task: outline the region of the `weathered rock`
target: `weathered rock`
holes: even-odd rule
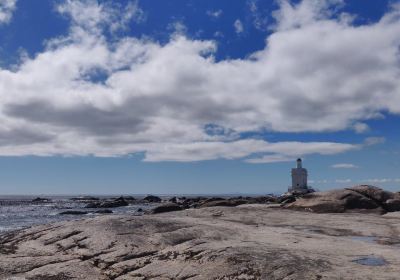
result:
[[[169,212],[182,210],[182,207],[175,203],[167,203],[158,206],[152,209],[151,213],[154,214]]]
[[[136,217],[131,215],[110,215],[40,226],[0,235],[0,279],[48,280],[53,279],[74,280],[93,279],[105,280],[150,279],[189,279],[193,280],[214,279],[281,279],[308,279],[312,280],[323,279],[397,279],[400,272],[400,257],[398,245],[392,242],[399,239],[399,217],[383,215],[335,214],[320,214],[269,208],[269,205],[246,205],[232,208],[222,207],[197,209]],[[384,265],[380,267],[358,264],[355,260],[372,255],[384,260]],[[361,238],[376,236],[378,242],[365,241]],[[378,240],[390,240],[383,244]],[[353,238],[359,236],[359,240]]]
[[[151,203],[159,203],[163,200],[162,199],[156,196],[152,195],[150,195],[146,196],[143,200]]]
[[[286,208],[297,210],[303,210],[321,213],[337,213],[351,211],[381,213],[381,214],[396,208],[395,203],[397,202],[389,200],[389,205],[387,205],[386,201],[393,197],[393,193],[388,192],[373,186],[357,186],[355,187],[324,192],[317,192],[308,194],[296,199],[296,201],[282,206]]]
[[[394,198],[394,194],[393,193],[374,186],[368,185],[358,185],[360,186],[355,186],[350,188],[346,188],[349,190],[354,191],[372,200],[377,202],[379,204],[384,203],[386,200]]]
[[[64,211],[59,213],[59,215],[85,215],[89,213],[85,211],[69,210],[68,211]]]

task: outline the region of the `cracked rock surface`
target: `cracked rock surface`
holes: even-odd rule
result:
[[[264,205],[243,205],[236,207],[214,207],[140,216],[104,216],[40,226],[0,235],[0,279],[31,279],[40,280],[87,279],[217,279],[397,279],[400,274],[400,211],[384,215],[351,213],[321,214],[292,211]],[[359,264],[353,260],[369,256],[384,259],[384,266],[371,266]]]

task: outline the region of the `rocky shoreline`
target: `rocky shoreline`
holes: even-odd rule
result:
[[[400,212],[388,213],[397,208],[398,193],[387,192],[371,186],[359,186],[347,189],[301,195],[297,194],[287,194],[281,197],[243,198],[196,198],[189,204],[187,199],[177,198],[160,205],[152,210],[152,215],[133,216],[129,215],[107,215],[39,226],[0,235],[0,279],[58,280],[65,279],[183,279],[397,279],[400,274]]]

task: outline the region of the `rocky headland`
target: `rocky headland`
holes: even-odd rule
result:
[[[268,279],[397,279],[400,274],[400,214],[397,202],[400,194],[385,191],[371,186],[358,186],[352,188],[327,192],[310,193],[305,195],[291,194],[273,198],[204,198],[188,200],[179,198],[160,204],[149,214],[140,216],[122,215],[108,215],[38,226],[5,234],[0,236],[0,279],[55,279]]]

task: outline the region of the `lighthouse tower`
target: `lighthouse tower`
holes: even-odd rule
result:
[[[302,165],[302,161],[299,157],[296,162],[296,168],[292,168],[291,172],[292,180],[292,186],[293,187],[289,188],[289,192],[294,192],[292,191],[300,192],[304,192],[308,190],[307,181],[307,169],[303,168]]]

